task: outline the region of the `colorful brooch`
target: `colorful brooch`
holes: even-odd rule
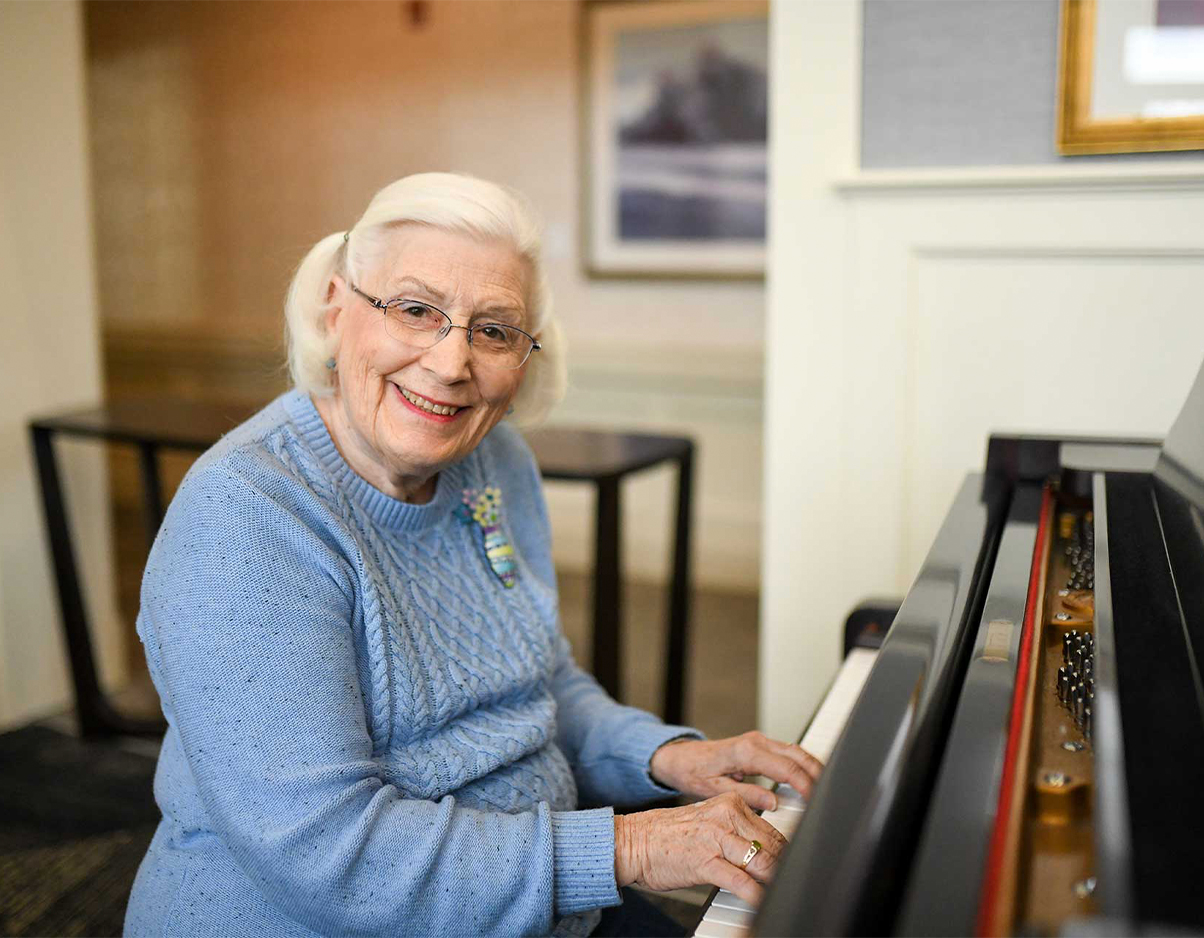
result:
[[[516,581],[517,568],[514,559],[514,551],[502,530],[500,521],[501,493],[497,487],[488,486],[482,491],[463,489],[463,504],[456,509],[463,522],[478,525],[483,532],[485,552],[491,568],[506,588],[512,588]]]

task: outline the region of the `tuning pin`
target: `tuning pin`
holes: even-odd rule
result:
[[[1060,701],[1065,702],[1068,689],[1069,689],[1069,675],[1067,667],[1060,667],[1058,671],[1058,676],[1056,686],[1056,690]]]
[[[1087,740],[1091,740],[1093,729],[1093,708],[1089,706],[1085,706],[1082,724],[1082,729],[1084,736]]]

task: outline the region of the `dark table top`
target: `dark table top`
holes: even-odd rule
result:
[[[99,407],[67,412],[34,420],[30,425],[62,433],[133,444],[150,443],[161,447],[203,451],[254,412],[245,408],[169,400],[118,401]],[[543,428],[525,433],[545,478],[596,481],[636,472],[665,460],[681,458],[693,445],[688,438],[641,433],[559,428]]]

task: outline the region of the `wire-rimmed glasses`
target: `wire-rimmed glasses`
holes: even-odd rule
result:
[[[492,367],[511,370],[521,368],[532,352],[542,349],[540,343],[527,333],[512,325],[494,322],[482,322],[467,326],[456,325],[446,313],[431,304],[418,300],[401,298],[385,301],[368,294],[351,283],[351,289],[383,314],[385,327],[390,336],[404,344],[423,349],[432,347],[444,338],[454,329],[466,330],[470,354],[477,363]]]

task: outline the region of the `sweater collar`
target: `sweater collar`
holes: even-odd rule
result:
[[[284,396],[285,407],[297,428],[298,434],[310,447],[322,468],[335,484],[380,526],[400,531],[421,531],[443,522],[458,503],[457,496],[461,489],[462,463],[454,464],[439,472],[434,497],[426,504],[410,504],[385,494],[355,472],[339,452],[309,394],[294,388]]]

